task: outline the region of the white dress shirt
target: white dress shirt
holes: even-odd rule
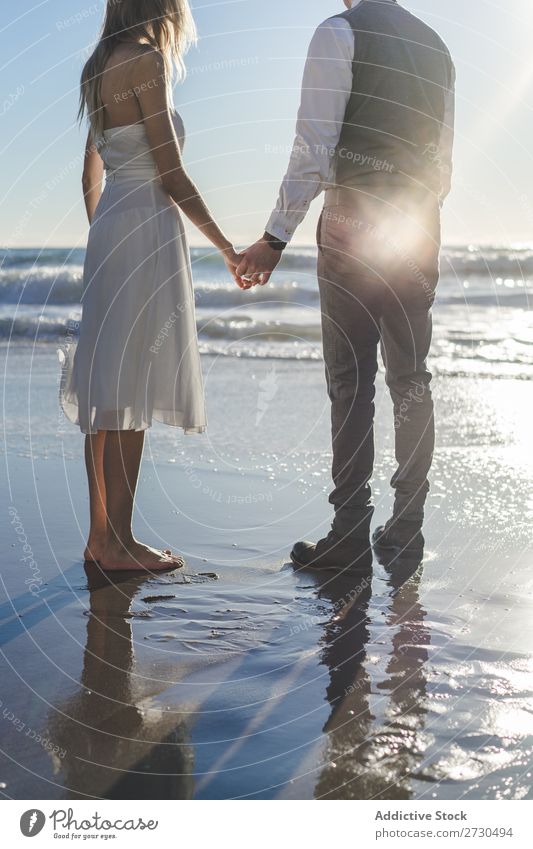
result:
[[[282,184],[277,204],[266,226],[266,231],[281,241],[289,242],[305,216],[312,201],[330,185],[335,151],[338,144],[353,83],[353,64],[356,48],[356,41],[353,30],[347,20],[341,17],[332,17],[320,25],[313,36],[305,65],[295,138],[288,169]],[[449,190],[451,178],[451,164],[454,130],[454,88],[446,93],[446,113],[439,147],[433,154],[443,177],[442,201]],[[361,0],[352,3],[352,8],[358,5]]]

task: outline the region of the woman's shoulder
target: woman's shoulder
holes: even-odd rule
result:
[[[135,46],[134,60],[132,64],[133,75],[138,78],[149,79],[165,76],[165,60],[163,54],[158,50],[149,45],[140,44]]]
[[[156,48],[148,44],[138,43],[133,48],[135,57],[146,64],[154,63],[152,64],[164,64],[164,57],[162,52]]]
[[[126,66],[134,68],[139,65],[146,67],[164,65],[164,57],[160,51],[148,44],[129,42],[120,42],[114,49],[108,59],[106,66],[106,70],[112,70],[117,67],[122,68]]]

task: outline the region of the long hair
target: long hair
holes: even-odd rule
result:
[[[107,0],[107,4],[104,21],[97,46],[84,67],[81,78],[80,102],[78,116],[80,122],[86,112],[95,139],[102,136],[104,128],[104,106],[101,96],[101,87],[103,72],[113,51],[118,44],[133,41],[142,42],[159,51],[164,56],[165,75],[169,88],[176,77],[182,79],[185,75],[184,56],[191,44],[196,43],[196,30],[188,0]]]

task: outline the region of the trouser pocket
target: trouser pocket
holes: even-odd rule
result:
[[[319,253],[323,254],[322,237],[322,225],[324,213],[324,210],[322,210],[318,222],[316,232],[316,239]]]

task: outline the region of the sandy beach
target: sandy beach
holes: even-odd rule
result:
[[[5,370],[2,515],[3,548],[0,590],[0,704],[1,793],[7,799],[145,798],[360,799],[531,799],[533,736],[533,591],[531,539],[531,460],[527,452],[533,389],[530,380],[442,375],[434,382],[439,430],[425,532],[427,542],[423,565],[374,563],[371,577],[316,575],[294,571],[287,556],[296,538],[316,538],[329,525],[329,422],[321,362],[204,356],[203,362],[210,417],[208,435],[195,438],[158,426],[150,433],[139,493],[135,531],[150,543],[179,549],[189,561],[186,570],[152,578],[126,577],[111,584],[81,562],[87,517],[80,434],[60,418],[57,406],[58,363],[55,344],[17,345],[0,349]],[[375,524],[387,518],[391,503],[388,482],[393,469],[391,407],[379,376]]]

